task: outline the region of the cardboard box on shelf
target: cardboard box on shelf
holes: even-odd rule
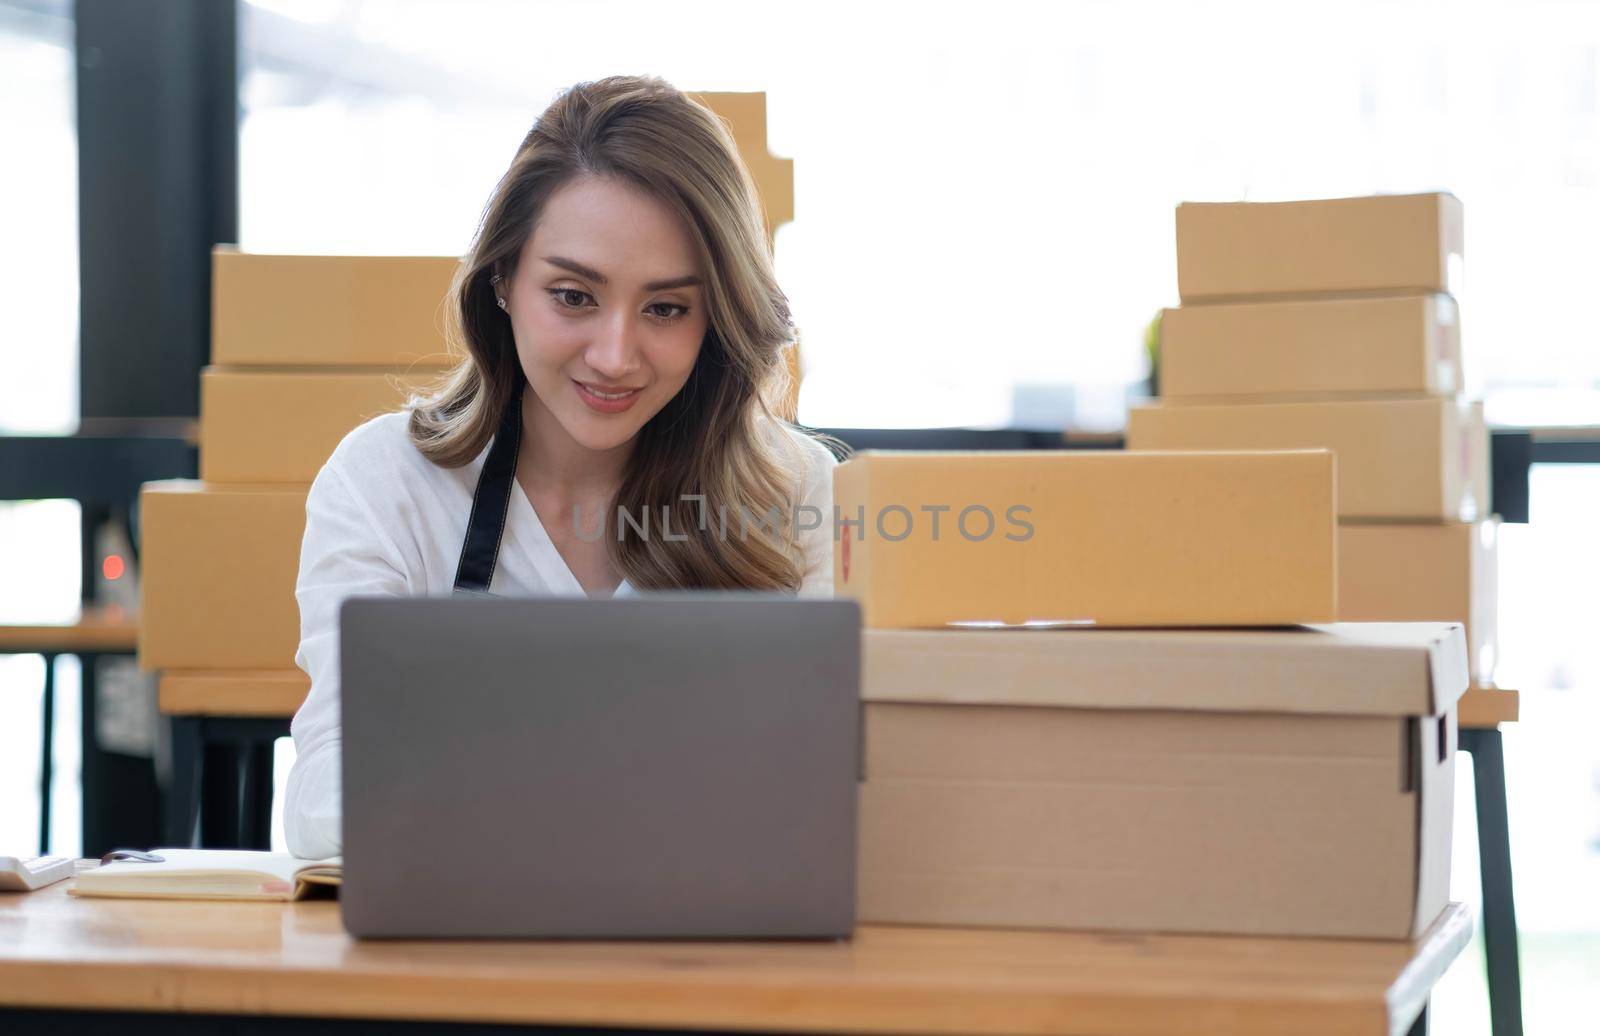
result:
[[[140,493],[142,538],[138,660],[142,669],[292,669],[299,640],[299,612],[294,592],[305,519],[307,486],[209,485],[193,480],[146,482]]]
[[[1440,398],[1417,398],[1273,403],[1184,403],[1134,407],[1129,414],[1127,442],[1129,450],[1265,450],[1327,448],[1338,454],[1338,511],[1340,518],[1469,521],[1488,514],[1488,436],[1480,404]]]
[[[1456,730],[1454,708],[1468,683],[1463,632],[1454,624],[1337,624],[1293,630],[869,630],[864,633],[865,762],[861,798],[858,916],[860,922],[1403,939],[1418,935],[1444,908],[1448,894]]]
[[[440,372],[321,371],[238,370],[209,367],[201,373],[200,479],[216,483],[310,482],[344,436],[367,419],[401,408],[408,393],[423,390]]]
[[[224,366],[434,368],[452,365],[458,358],[449,354],[444,337],[443,307],[460,260],[454,257],[352,256],[261,254],[240,251],[230,246],[217,246],[213,251],[212,363]]]
[[[865,625],[875,627],[938,627],[954,622],[1062,622],[1113,625],[1265,625],[1332,620],[1335,615],[1333,460],[1327,452],[1164,454],[1065,450],[1061,451],[932,452],[864,451],[834,470],[834,565],[836,594],[860,600]]]
[[[1163,400],[1275,397],[1312,397],[1395,394],[1452,396],[1461,390],[1460,338],[1456,302],[1448,295],[1436,294],[1189,306],[1165,310],[1161,324],[1160,389]]]
[[[1463,250],[1463,215],[1460,201],[1446,192],[1278,202],[1186,203],[1177,206],[1176,223],[1179,294],[1184,303],[1273,296],[1350,293],[1444,292],[1458,297]]]
[[[1497,550],[1498,520],[1492,518],[1476,523],[1343,523],[1339,529],[1339,612],[1342,621],[1448,621],[1464,623],[1472,678],[1482,684],[1492,683],[1497,653]]]

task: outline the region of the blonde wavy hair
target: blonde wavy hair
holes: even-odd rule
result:
[[[713,112],[658,77],[619,76],[575,85],[561,94],[537,120],[498,183],[445,299],[445,331],[451,350],[465,355],[429,393],[408,400],[410,438],[435,465],[457,468],[476,459],[494,436],[503,410],[525,380],[511,332],[489,280],[496,262],[508,280],[548,198],[567,182],[584,174],[612,178],[640,189],[676,214],[687,228],[704,274],[708,329],[686,386],[640,429],[617,494],[602,514],[670,515],[673,537],[642,535],[627,522],[607,523],[607,548],[615,565],[634,588],[798,590],[804,573],[791,519],[807,466],[798,443],[788,435],[763,435],[760,422],[806,434],[775,414],[767,401],[781,398],[790,383],[784,353],[796,336],[787,299],[778,286],[756,190],[728,129]],[[758,519],[776,507],[786,518],[776,537]],[[745,512],[757,517],[756,535],[734,534]],[[726,535],[708,515],[730,515]]]

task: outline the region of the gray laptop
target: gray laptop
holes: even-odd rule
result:
[[[344,885],[340,893],[345,927],[362,937],[703,938],[842,937],[854,922],[857,786],[860,769],[860,611],[853,601],[732,592],[645,594],[630,598],[354,597],[343,603],[341,615]]]

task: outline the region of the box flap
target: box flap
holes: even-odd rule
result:
[[[1459,732],[1453,704],[1438,716],[1411,721],[1415,734],[1414,754],[1416,806],[1416,886],[1410,920],[1410,936],[1416,938],[1430,926],[1449,901],[1453,819],[1455,804],[1454,774]]]
[[[1037,629],[863,630],[863,699],[873,701],[1207,711],[1432,716],[1450,709],[1468,686],[1467,655],[1463,627],[1457,623],[1339,623],[1275,629],[1162,630],[1085,628]]]

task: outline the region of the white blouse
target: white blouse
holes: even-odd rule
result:
[[[359,594],[421,595],[451,593],[477,479],[489,447],[470,464],[455,469],[443,468],[426,459],[409,441],[406,410],[375,417],[349,433],[322,467],[309,490],[296,593],[301,618],[301,639],[294,661],[311,678],[310,694],[291,722],[297,757],[289,776],[284,812],[288,850],[302,858],[324,858],[341,853],[341,743],[339,694],[338,609],[344,598]],[[563,559],[516,480],[490,591],[502,595],[584,595],[584,590]],[[802,596],[832,596],[832,469],[837,463],[829,449],[799,431],[773,424],[799,447],[806,471],[797,505],[817,508],[818,528],[798,533],[803,562]],[[636,591],[624,580],[614,595],[630,595]]]

